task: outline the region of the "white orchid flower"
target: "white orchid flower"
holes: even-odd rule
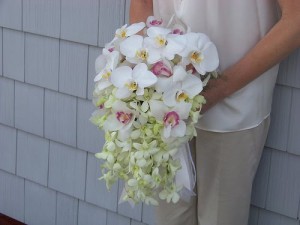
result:
[[[135,118],[135,111],[132,110],[128,108],[125,102],[120,101],[116,101],[113,105],[112,107],[112,111],[111,115],[108,116],[106,121],[105,121],[103,126],[104,130],[109,131],[121,131],[125,132],[126,131],[130,132],[130,129]]]
[[[188,33],[184,35],[187,39],[187,44],[185,48],[182,52],[178,54],[183,57],[182,62],[183,65],[187,65],[191,63],[200,74],[203,75],[207,72],[211,72],[215,70],[216,70],[219,65],[219,60],[218,53],[216,47],[209,39],[205,34],[199,33]]]
[[[149,36],[145,38],[145,42],[148,47],[149,48],[153,48],[159,51],[162,57],[164,58],[164,57],[170,60],[174,59],[175,54],[177,54],[182,51],[185,47],[186,43],[186,37],[183,35],[178,35],[172,34],[172,30],[160,27],[151,27],[147,30],[147,35]]]
[[[114,86],[118,88],[116,92],[116,97],[121,99],[129,97],[134,91],[136,91],[136,95],[143,95],[144,93],[144,88],[152,85],[156,83],[157,81],[157,77],[150,71],[148,69],[147,65],[143,63],[139,63],[141,64],[136,65],[133,69],[127,66],[123,66],[116,69],[112,72],[111,77],[111,81]]]
[[[164,81],[161,79],[158,80],[158,84],[160,81],[160,87],[164,90],[163,97],[163,101],[166,105],[170,107],[174,106],[179,102],[183,101],[187,99],[192,99],[203,90],[203,87],[202,82],[199,78],[194,75],[187,73],[183,67],[181,66],[175,66],[173,69],[173,76],[169,78],[168,79],[167,77],[168,81]]]
[[[126,24],[120,28],[116,30],[115,36],[118,38],[124,39],[133,35],[137,33],[142,30],[145,26],[145,23],[143,22],[139,22],[141,23],[136,23],[132,24],[129,26]]]
[[[160,51],[157,50],[153,48],[148,48],[148,47],[144,41],[143,37],[139,35],[134,35],[130,37],[121,42],[120,47],[120,52],[127,57],[125,59],[131,63],[137,64],[143,62],[150,64],[152,64],[160,60],[161,56]]]
[[[163,137],[167,139],[167,138],[172,137],[182,137],[185,135],[186,131],[186,123],[183,121],[188,118],[190,110],[193,104],[184,102],[179,102],[178,104],[171,108],[167,107],[162,101],[152,100],[150,103],[150,109],[153,115],[158,121],[162,121],[164,125],[163,133]]]
[[[95,87],[97,91],[100,91],[112,85],[110,78],[112,72],[117,66],[119,62],[120,54],[118,51],[112,51],[112,52],[105,54],[100,55],[96,60],[95,66],[96,72],[98,72],[94,79],[94,82],[97,82],[96,87]]]

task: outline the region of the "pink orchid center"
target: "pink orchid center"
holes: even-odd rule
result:
[[[172,71],[161,61],[160,61],[156,63],[155,63],[151,70],[151,72],[157,76],[161,75],[169,77],[172,75]]]
[[[123,124],[125,124],[125,125],[129,123],[131,121],[132,117],[132,113],[118,112],[117,111],[116,116],[117,120]]]
[[[113,52],[114,51],[114,47],[112,47],[108,49],[109,52]]]
[[[175,34],[183,35],[184,33],[184,32],[177,28],[173,30],[172,33]]]
[[[173,127],[179,124],[180,117],[179,116],[175,111],[171,111],[171,112],[166,113],[163,122],[164,120],[164,125],[166,126],[171,125],[171,127]]]
[[[153,26],[157,26],[161,25],[163,21],[162,20],[158,20],[154,19],[155,20],[150,21],[150,24]]]

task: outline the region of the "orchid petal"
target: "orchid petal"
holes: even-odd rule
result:
[[[127,87],[123,87],[119,88],[116,92],[115,96],[120,99],[128,98],[132,93]]]
[[[165,49],[166,52],[170,52],[174,54],[176,54],[182,51],[185,47],[187,43],[187,40],[185,36],[183,35],[169,35],[167,39],[168,43]]]
[[[160,27],[151,27],[147,29],[147,34],[150,38],[154,38],[160,35],[163,36],[165,36],[171,32],[171,30],[166,28]]]
[[[132,79],[132,69],[130,67],[126,66],[123,66],[118,68],[113,71],[110,77],[111,81],[114,86],[119,87],[119,88],[124,86],[128,81]]]
[[[139,22],[141,23],[136,23],[132,24],[128,27],[126,28],[127,32],[126,31],[127,36],[130,36],[137,33],[142,30],[145,26],[145,23],[143,22]]]
[[[169,138],[171,134],[171,125],[166,126],[164,127],[163,134],[164,138]]]
[[[172,77],[168,78],[164,77],[158,77],[157,83],[155,84],[155,88],[157,92],[161,92],[160,93],[172,88],[172,86],[173,82]]]
[[[133,73],[132,76],[134,80],[138,83],[138,86],[143,87],[147,87],[152,85],[156,83],[157,82],[157,78],[153,73],[149,71],[147,65],[143,63],[140,64],[139,64],[133,69]]]
[[[205,68],[206,71],[209,72],[216,70],[219,65],[219,61],[218,54],[216,47],[212,42],[210,42],[206,44],[203,50],[203,55],[204,59],[202,67]]]
[[[99,56],[98,56],[95,62],[95,69],[96,73],[100,73],[100,71],[101,71],[105,68],[107,61],[106,63],[106,59],[105,55],[101,55]]]
[[[124,55],[129,58],[134,58],[136,54],[137,51],[142,48],[143,44],[143,37],[139,35],[132,35],[123,41],[120,45],[120,52]]]
[[[123,126],[123,124],[118,121],[115,115],[115,114],[111,115],[110,115],[104,123],[103,126],[104,130],[111,131],[115,131],[120,130]]]
[[[168,107],[166,107],[166,105],[161,101],[154,100],[150,100],[149,103],[151,112],[156,119],[160,121],[163,121],[164,116],[167,111],[168,111]]]
[[[173,137],[183,137],[185,135],[186,131],[186,125],[184,121],[180,120],[179,122],[180,123],[176,125],[176,126],[172,128],[170,136],[171,135]]]
[[[104,89],[112,85],[112,83],[110,81],[105,80],[98,82],[96,85],[96,89],[99,91]]]
[[[165,104],[170,107],[175,106],[177,103],[176,98],[176,94],[178,90],[178,88],[173,88],[167,91],[163,94],[163,100],[164,104]]]
[[[195,98],[193,97],[200,93],[203,89],[202,81],[194,75],[188,74],[186,79],[182,82],[182,89],[189,97],[190,98]]]
[[[153,64],[157,62],[162,59],[161,52],[159,49],[151,48],[149,48],[149,55],[147,59],[147,63],[149,64]]]
[[[190,110],[191,110],[192,105],[193,104],[184,102],[180,102],[175,105],[174,109],[179,115],[180,119],[187,119],[189,115]]]
[[[186,70],[181,66],[175,66],[173,69],[173,81],[176,82],[182,81],[186,78],[187,74]]]

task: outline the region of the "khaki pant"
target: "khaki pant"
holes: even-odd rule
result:
[[[176,204],[168,204],[161,201],[159,206],[155,208],[157,221],[156,225],[247,225],[249,213],[252,187],[253,180],[261,157],[269,126],[270,118],[268,117],[257,127],[237,132],[221,133],[198,130],[198,136],[190,144],[196,160],[197,180],[197,195],[189,202],[180,201]]]

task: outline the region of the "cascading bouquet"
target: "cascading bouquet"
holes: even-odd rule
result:
[[[96,154],[97,158],[103,159],[101,179],[105,179],[108,190],[118,179],[124,180],[122,200],[136,203],[141,201],[147,204],[158,205],[158,198],[175,203],[179,200],[182,190],[187,189],[192,193],[195,181],[192,168],[192,161],[189,156],[188,142],[196,133],[195,124],[198,120],[201,107],[206,101],[200,94],[210,77],[215,75],[219,63],[218,54],[215,46],[205,34],[189,32],[188,28],[178,19],[174,19],[166,27],[162,20],[158,20],[153,17],[149,17],[146,24],[142,22],[130,25],[125,25],[116,31],[115,38],[103,49],[102,53],[96,60],[95,88],[93,94],[93,103],[97,108],[90,119],[97,127],[105,131],[105,142],[102,152]],[[139,35],[143,30],[145,35]]]

